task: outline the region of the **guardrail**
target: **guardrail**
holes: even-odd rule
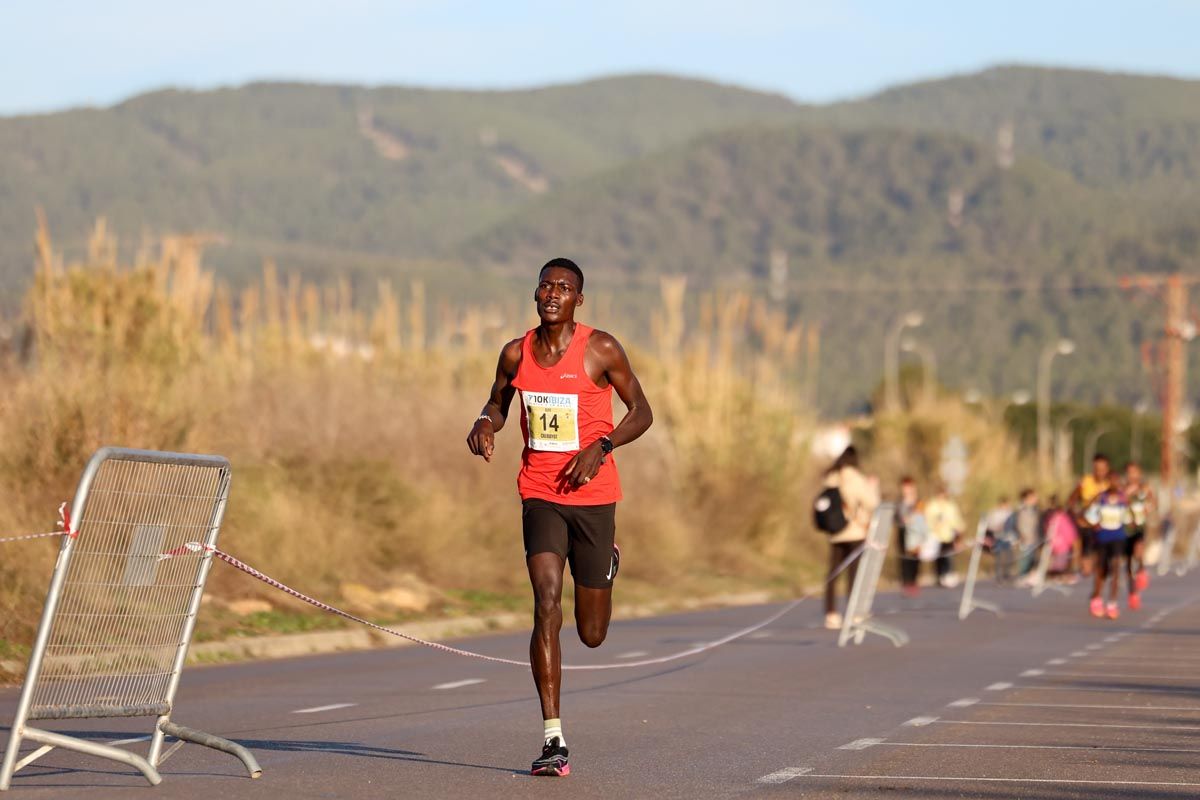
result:
[[[868,632],[885,637],[898,647],[908,643],[909,637],[903,630],[873,619],[871,613],[880,578],[892,536],[895,508],[892,503],[882,503],[872,517],[855,579],[848,602],[838,642],[839,647],[843,647],[852,640],[860,645]]]

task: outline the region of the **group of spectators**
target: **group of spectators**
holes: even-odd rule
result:
[[[1094,617],[1118,617],[1118,579],[1123,565],[1128,587],[1128,605],[1133,611],[1141,607],[1141,593],[1149,583],[1144,558],[1146,524],[1155,510],[1155,497],[1137,464],[1128,464],[1118,476],[1105,455],[1099,453],[1093,461],[1092,472],[1081,480],[1064,503],[1055,495],[1043,506],[1035,488],[1022,489],[1015,504],[1005,496],[983,515],[984,547],[994,558],[996,580],[1001,584],[1031,585],[1043,548],[1049,548],[1047,577],[1072,584],[1082,576],[1095,578],[1089,608]],[[961,509],[945,486],[938,486],[933,496],[924,500],[914,477],[901,478],[895,516],[900,582],[906,596],[919,594],[921,564],[933,562],[935,584],[940,587],[956,586],[952,557],[970,546],[964,540],[966,525]],[[880,502],[879,482],[862,472],[855,447],[848,447],[824,475],[822,498],[832,498],[844,515],[831,522],[818,514],[817,526],[830,535],[830,561],[825,593],[825,627],[840,628],[843,620],[837,609],[837,578],[844,574],[848,592],[855,578],[857,561],[852,557],[866,538],[873,513]],[[1101,596],[1107,586],[1107,603]]]

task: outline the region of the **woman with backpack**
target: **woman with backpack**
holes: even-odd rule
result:
[[[860,469],[857,451],[852,445],[846,448],[824,475],[822,491],[815,504],[817,528],[830,535],[830,558],[825,589],[825,628],[838,630],[842,625],[842,617],[837,610],[836,569],[865,542],[871,517],[879,503],[879,493],[877,481],[864,475]],[[847,594],[853,586],[857,565],[857,559],[845,569]]]

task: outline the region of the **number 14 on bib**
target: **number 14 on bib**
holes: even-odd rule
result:
[[[523,393],[522,398],[528,428],[528,447],[532,450],[558,452],[579,450],[578,421],[578,395],[553,393]]]

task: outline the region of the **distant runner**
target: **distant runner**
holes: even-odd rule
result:
[[[530,646],[531,665],[541,704],[544,726],[542,755],[532,763],[532,775],[569,775],[568,750],[560,719],[561,658],[559,636],[562,623],[561,599],[565,564],[570,564],[575,586],[575,614],[578,636],[587,647],[597,648],[606,637],[612,609],[612,588],[621,553],[614,542],[616,504],[622,496],[613,450],[640,437],[652,424],[652,410],[619,342],[609,334],[574,321],[575,309],[584,303],[582,270],[570,259],[556,257],[542,268],[534,297],[541,324],[503,347],[489,398],[466,440],[471,452],[490,462],[494,449],[494,434],[503,428],[515,393],[520,392],[521,426],[525,444],[517,485],[522,501],[523,536],[527,567],[535,600],[534,626]],[[628,410],[614,429],[611,394],[614,388]]]
[[[1118,598],[1119,575],[1121,560],[1125,553],[1127,533],[1126,527],[1131,519],[1125,496],[1114,483],[1110,483],[1094,500],[1085,513],[1094,528],[1095,576],[1089,610],[1094,617],[1106,617],[1114,620],[1119,617]],[[1108,604],[1103,601],[1104,585],[1108,583]]]
[[[1129,594],[1129,607],[1137,611],[1141,606],[1141,593],[1149,586],[1149,576],[1144,563],[1145,534],[1150,515],[1155,513],[1157,500],[1152,488],[1145,483],[1141,467],[1136,463],[1128,463],[1125,468],[1126,483],[1125,492],[1128,501],[1131,521],[1126,542],[1126,570]]]
[[[1084,577],[1091,576],[1093,567],[1093,550],[1095,549],[1096,525],[1088,519],[1085,512],[1103,492],[1113,484],[1114,477],[1111,470],[1111,464],[1107,456],[1098,452],[1093,458],[1092,473],[1084,476],[1068,500],[1068,506],[1074,515],[1081,542],[1080,559],[1081,572]]]

